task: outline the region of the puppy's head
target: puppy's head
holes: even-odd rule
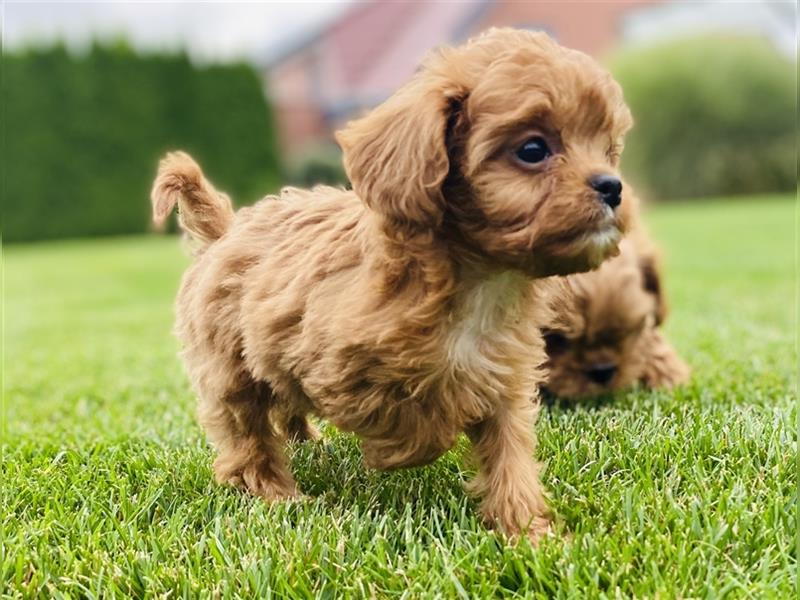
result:
[[[641,256],[626,239],[621,245],[621,254],[605,263],[596,271],[569,276],[551,295],[549,321],[543,331],[548,359],[548,379],[546,387],[551,393],[564,398],[577,398],[591,396],[628,387],[643,378],[646,366],[647,346],[653,339],[651,334],[664,317],[664,306],[657,266],[653,255]]]
[[[632,123],[620,89],[607,72],[585,54],[561,47],[544,34],[496,28],[458,48],[442,50],[429,58],[411,81],[364,118],[350,123],[336,136],[344,152],[345,167],[357,195],[384,220],[384,230],[436,230],[495,265],[518,269],[537,277],[590,270],[617,251],[617,245],[627,223],[628,210],[617,170],[624,135]]]

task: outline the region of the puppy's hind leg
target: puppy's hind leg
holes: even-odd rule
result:
[[[308,420],[307,416],[295,415],[288,419],[285,426],[287,434],[290,440],[298,442],[307,441],[315,441],[321,439],[322,435],[316,426]]]
[[[240,487],[268,501],[276,501],[297,497],[299,493],[295,482],[289,470],[284,451],[285,440],[275,429],[270,421],[269,413],[275,399],[269,386],[263,383],[253,382],[244,388],[228,395],[224,400],[201,399],[199,416],[210,440],[217,449],[218,455],[213,467],[217,481]]]
[[[313,441],[321,439],[321,434],[315,425],[309,421],[307,414],[312,410],[311,402],[298,384],[293,381],[281,381],[275,388],[277,394],[287,402],[283,403],[282,410],[278,410],[273,413],[273,420],[284,433],[288,440],[294,442]]]
[[[469,491],[482,497],[480,509],[485,522],[498,526],[507,535],[526,534],[534,543],[550,529],[549,511],[544,490],[539,478],[540,465],[534,460],[535,440],[533,429],[538,408],[531,403],[529,398],[520,397],[513,405],[504,406],[492,417],[470,428],[467,433],[473,445],[473,451],[479,463],[479,473],[468,485]]]

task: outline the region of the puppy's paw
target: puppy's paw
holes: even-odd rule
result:
[[[270,473],[265,473],[257,468],[246,467],[242,474],[243,487],[250,493],[260,497],[269,503],[278,502],[282,502],[301,499],[301,495],[294,480],[289,476],[280,477]]]
[[[299,498],[301,495],[291,475],[286,469],[277,467],[272,460],[264,459],[232,468],[221,455],[214,464],[215,475],[218,483],[230,485],[262,498],[268,502],[280,502]]]
[[[643,380],[645,385],[653,389],[660,388],[670,388],[687,383],[690,379],[691,369],[671,348],[667,348],[655,355],[648,365]]]
[[[497,524],[501,532],[505,534],[511,541],[517,541],[523,537],[527,538],[533,546],[538,546],[541,541],[547,537],[553,537],[556,535],[553,522],[547,517],[533,517],[525,528],[514,525],[509,525]]]
[[[691,375],[691,370],[684,362],[678,359],[671,365],[669,369],[665,371],[662,378],[659,382],[659,385],[670,388],[688,383]]]
[[[532,544],[536,545],[546,536],[554,535],[554,528],[550,513],[545,504],[543,498],[534,498],[524,502],[516,503],[504,502],[500,504],[495,504],[484,502],[481,508],[481,512],[485,522],[489,525],[493,526],[513,540],[517,540],[526,536]]]
[[[546,537],[555,537],[555,531],[553,523],[549,518],[543,517],[535,517],[529,525],[527,531],[524,532],[526,536],[533,545],[536,546]]]

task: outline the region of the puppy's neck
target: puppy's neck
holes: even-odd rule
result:
[[[371,238],[377,242],[369,252],[372,256],[373,268],[382,274],[390,288],[400,283],[405,287],[416,287],[430,291],[436,289],[442,292],[448,291],[456,304],[462,303],[460,298],[473,292],[498,298],[515,295],[521,290],[528,289],[532,283],[531,279],[522,272],[506,265],[501,265],[467,242],[460,233],[446,226],[439,229],[417,227],[395,223],[373,214],[370,220],[370,227],[376,235]]]
[[[495,310],[505,310],[517,304],[531,287],[531,281],[520,272],[508,269],[498,269],[490,270],[483,268],[461,270],[458,278],[456,298],[456,311],[487,314]]]

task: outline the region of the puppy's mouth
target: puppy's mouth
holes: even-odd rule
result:
[[[590,233],[586,234],[583,241],[584,247],[588,262],[595,266],[599,266],[605,259],[616,256],[620,253],[619,244],[622,238],[622,232],[612,221]]]
[[[609,220],[590,230],[574,236],[570,241],[569,246],[573,256],[578,257],[586,263],[590,269],[594,269],[606,259],[619,254],[619,244],[622,238],[622,232],[613,220]]]
[[[597,268],[607,259],[620,254],[618,245],[622,238],[622,233],[619,227],[612,221],[578,233],[563,234],[534,249],[535,261],[535,272],[537,277],[545,277],[553,275],[568,275],[574,273],[583,272]]]

